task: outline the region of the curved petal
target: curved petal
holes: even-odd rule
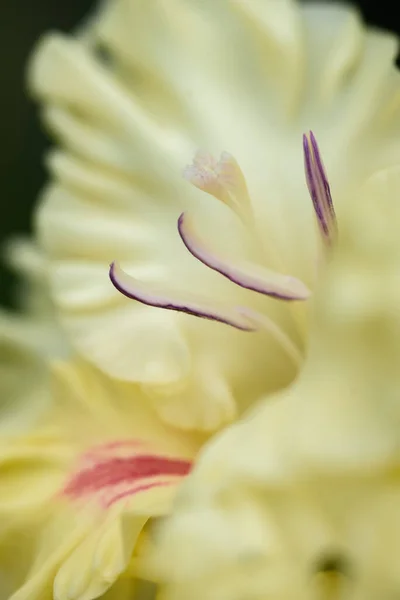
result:
[[[0,432],[2,436],[12,435],[29,427],[43,416],[50,403],[50,393],[48,387],[48,378],[46,368],[41,359],[25,348],[9,340],[4,341],[4,327],[2,332],[0,320]],[[7,318],[7,325],[10,325]]]
[[[19,277],[16,300],[18,305],[18,311],[0,310],[0,340],[15,345],[32,353],[32,358],[39,360],[39,355],[43,358],[64,357],[69,354],[69,347],[64,335],[56,321],[54,304],[51,298],[48,282],[48,260],[44,253],[40,251],[36,244],[31,239],[15,237],[7,241],[5,249],[5,257],[7,262],[16,272]]]
[[[90,600],[106,592],[129,565],[140,534],[149,518],[164,515],[169,511],[179,483],[191,468],[191,461],[202,441],[170,429],[159,420],[138,388],[133,394],[132,386],[109,379],[88,365],[77,363],[60,363],[54,367],[53,398],[51,406],[33,428],[8,439],[2,450],[2,463],[0,515],[3,524],[0,530],[0,554],[6,556],[12,539],[15,548],[24,543],[27,529],[32,537],[32,544],[25,547],[23,557],[12,553],[19,566],[9,557],[10,571],[9,584],[13,600],[52,598],[54,594],[60,600]]]
[[[54,594],[57,600],[91,600],[103,595],[126,569],[141,530],[145,524],[146,518],[129,518],[129,514],[109,514],[105,520],[100,524],[80,543],[63,563],[55,578],[54,585]]]

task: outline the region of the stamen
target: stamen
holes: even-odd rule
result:
[[[302,358],[300,353],[287,334],[282,331],[279,326],[267,317],[248,307],[242,306],[231,307],[206,300],[200,300],[182,296],[176,297],[172,294],[165,295],[155,291],[126,273],[115,262],[110,265],[110,279],[117,290],[127,297],[148,305],[173,310],[206,319],[217,321],[243,331],[266,331],[273,336],[297,365],[301,363]]]
[[[223,323],[244,331],[253,331],[256,329],[250,321],[241,312],[241,307],[232,307],[206,299],[193,297],[183,293],[178,296],[172,292],[167,294],[154,289],[149,285],[140,282],[122,270],[116,262],[113,262],[110,267],[109,275],[111,281],[117,290],[127,297],[138,301],[147,305],[172,310]]]
[[[114,261],[110,266],[109,277],[116,289],[125,296],[147,305],[180,312],[226,324],[243,331],[268,331],[282,346],[296,364],[302,363],[302,354],[287,334],[275,323],[266,316],[245,306],[233,306],[189,293],[166,292],[139,281],[122,270]],[[291,301],[308,299],[311,292],[304,283],[295,277],[275,272],[254,263],[242,260],[233,262],[209,247],[208,243],[196,231],[190,218],[186,213],[182,213],[178,221],[178,230],[182,240],[189,252],[202,263],[240,287],[282,300]],[[193,163],[184,170],[184,177],[200,189],[214,196],[233,210],[248,224],[252,222],[251,203],[245,179],[236,160],[225,151],[218,162],[210,153],[198,152],[195,157]],[[336,220],[328,181],[314,134],[303,135],[304,160],[307,183],[324,240],[331,243],[336,233]]]
[[[307,184],[317,217],[319,226],[323,239],[329,244],[333,242],[336,236],[337,230],[336,218],[329,185],[326,173],[315,137],[311,131],[307,134],[303,135],[304,160],[306,179]]]
[[[209,153],[198,151],[193,160],[193,164],[186,167],[183,172],[183,176],[196,187],[212,195],[231,208],[242,219],[248,220],[251,207],[250,197],[247,187],[245,178],[237,162],[233,156],[226,152],[222,153],[219,162]]]
[[[310,296],[310,292],[304,283],[294,277],[280,274],[250,262],[240,261],[234,263],[219,255],[208,247],[206,242],[198,235],[193,226],[193,222],[187,213],[182,213],[178,221],[178,231],[186,247],[192,255],[204,264],[222,275],[241,287],[247,289],[282,300],[305,300]]]

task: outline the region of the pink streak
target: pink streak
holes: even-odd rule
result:
[[[139,456],[123,458],[121,457],[113,457],[108,460],[100,462],[92,467],[83,469],[75,474],[64,489],[64,494],[71,496],[78,497],[89,494],[92,494],[122,483],[133,483],[143,479],[158,476],[185,476],[190,472],[191,464],[189,461],[181,459],[171,459],[166,457],[154,455],[139,455]]]
[[[78,468],[73,473],[61,493],[70,499],[88,501],[93,498],[103,509],[107,509],[116,502],[122,499],[159,486],[173,485],[177,483],[190,472],[192,464],[190,460],[167,456],[154,453],[149,447],[149,443],[144,440],[128,440],[112,441],[94,446],[82,454]]]
[[[109,499],[105,503],[105,507],[108,508],[115,503],[122,499],[126,497],[131,496],[140,492],[147,491],[155,487],[162,487],[173,484],[177,480],[173,481],[169,480],[170,481],[157,481],[139,485],[133,486],[128,488],[122,492],[116,494]]]

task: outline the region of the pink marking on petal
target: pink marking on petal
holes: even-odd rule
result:
[[[118,291],[127,297],[138,301],[147,305],[185,313],[202,318],[219,322],[244,331],[254,331],[254,327],[240,312],[240,307],[232,307],[206,299],[194,297],[183,293],[178,296],[172,292],[167,294],[156,290],[150,286],[140,282],[123,271],[116,262],[112,262],[109,274],[111,281]]]
[[[127,450],[127,443],[114,442],[108,445],[110,452],[108,456],[103,452],[107,445],[96,447],[83,455],[77,469],[72,475],[62,491],[63,495],[75,500],[94,498],[104,507],[109,506],[120,499],[158,486],[171,484],[186,476],[190,472],[192,465],[190,460],[146,452],[139,448],[131,448],[131,455],[116,456],[114,452],[115,448]],[[90,456],[90,463],[86,460]],[[97,462],[95,459],[97,453]]]
[[[208,248],[207,244],[194,229],[192,220],[186,213],[182,213],[178,220],[178,230],[182,240],[189,252],[202,263],[241,287],[253,291],[279,299],[288,301],[299,300],[306,300],[310,295],[310,291],[303,282],[296,278],[265,269],[261,266],[250,263],[232,262]]]
[[[113,486],[122,483],[137,481],[139,479],[147,478],[162,475],[170,475],[183,476],[188,474],[191,465],[188,461],[180,459],[173,459],[162,456],[152,455],[143,455],[127,458],[117,458],[113,457],[106,461],[99,463],[92,467],[84,469],[76,474],[68,484],[64,490],[67,495],[81,496],[82,495],[95,492],[106,487]]]
[[[147,491],[156,487],[162,487],[175,484],[180,481],[180,477],[166,481],[157,481],[149,483],[133,486],[113,496],[107,500],[105,504],[106,508],[109,508],[110,506],[123,499],[134,495],[141,492]]]

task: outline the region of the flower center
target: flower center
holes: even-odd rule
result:
[[[110,278],[114,286],[125,296],[151,306],[172,310],[219,322],[244,331],[266,330],[279,340],[297,362],[301,359],[299,352],[288,337],[268,316],[257,311],[248,306],[232,306],[225,303],[218,303],[200,294],[193,295],[183,292],[178,294],[159,290],[152,286],[141,282],[124,272],[117,263],[113,262],[110,267]],[[304,283],[295,277],[270,270],[262,265],[243,260],[234,262],[211,247],[197,228],[193,216],[184,212],[178,219],[178,232],[186,248],[195,258],[239,287],[283,301],[304,301],[309,297],[311,292]],[[197,152],[192,164],[184,169],[183,176],[193,185],[211,195],[231,208],[247,227],[251,227],[253,220],[251,202],[245,178],[236,160],[230,154],[223,152],[219,161],[208,153]],[[306,181],[314,207],[318,225],[325,246],[330,246],[336,237],[336,220],[329,185],[316,140],[312,132],[303,136],[303,147]]]
[[[175,484],[190,472],[191,462],[187,460],[155,453],[144,441],[134,440],[121,440],[97,446],[91,449],[82,455],[76,469],[72,474],[64,488],[62,494],[72,499],[82,499],[95,498],[102,507],[107,508],[120,500],[157,487]]]

